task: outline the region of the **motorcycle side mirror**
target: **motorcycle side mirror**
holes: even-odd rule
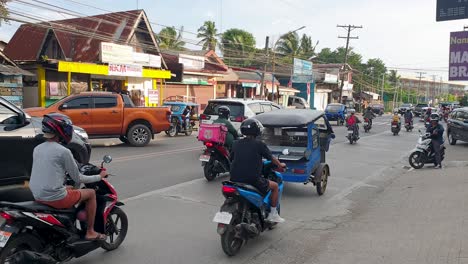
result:
[[[331,135],[332,140],[333,139],[337,138],[336,137],[336,136],[333,132]]]
[[[111,163],[112,161],[112,157],[109,155],[105,155],[103,158],[103,163]]]

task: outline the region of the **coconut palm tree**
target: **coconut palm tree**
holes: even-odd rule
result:
[[[181,27],[178,34],[177,31],[174,27],[167,27],[163,29],[162,29],[157,36],[160,48],[163,49],[178,50],[182,50],[186,49],[184,47],[186,43],[182,40],[182,33],[184,29],[185,28]]]
[[[203,44],[203,50],[211,50],[215,51],[217,44],[218,46],[218,41],[217,36],[218,38],[217,30],[215,24],[215,22],[211,21],[205,21],[203,25],[198,30],[197,38],[201,38],[201,41],[197,44]]]
[[[285,55],[290,56],[299,56],[301,47],[300,44],[300,39],[298,34],[294,32],[295,33],[289,33],[282,36],[276,46],[276,51]]]
[[[311,36],[306,36],[308,35],[304,34],[303,35],[300,42],[300,55],[308,59],[316,55],[316,54],[315,50],[319,42],[318,40],[315,44],[315,46],[312,42]]]

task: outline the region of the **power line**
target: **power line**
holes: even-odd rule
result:
[[[358,26],[350,25],[347,26],[343,25],[337,25],[337,27],[343,28],[347,28],[347,37],[340,37],[340,36],[337,38],[346,38],[347,40],[346,42],[345,55],[343,67],[343,72],[344,70],[345,72],[348,59],[349,45],[350,38],[351,39],[357,39],[360,37],[351,37],[351,31],[355,29],[359,29],[363,27],[362,26]],[[341,80],[341,84],[340,93],[339,102],[342,103],[342,96],[344,84],[344,75],[343,73]]]

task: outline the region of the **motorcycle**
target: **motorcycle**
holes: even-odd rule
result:
[[[364,122],[363,124],[365,133],[367,133],[371,130],[372,126],[371,120],[367,118],[366,119],[365,117]]]
[[[392,121],[391,126],[391,132],[392,132],[394,136],[398,135],[401,129],[400,126],[399,122],[395,121]]]
[[[420,169],[426,164],[435,164],[435,154],[432,148],[432,141],[430,133],[422,134],[421,130],[419,130],[420,134],[420,138],[418,140],[416,147],[412,152],[409,157],[409,162],[411,166],[415,169]],[[441,160],[444,160],[445,152],[446,147],[441,143]]]
[[[96,190],[97,203],[96,218],[94,227],[96,231],[107,236],[106,241],[89,240],[85,239],[87,229],[85,203],[70,209],[56,209],[33,201],[16,203],[0,202],[0,216],[5,220],[0,229],[0,263],[59,263],[80,257],[100,247],[108,251],[116,250],[125,239],[128,228],[128,220],[126,214],[120,207],[124,204],[118,200],[117,191],[105,178],[98,182],[84,184],[86,188]],[[85,175],[95,175],[100,173],[103,168],[104,163],[111,163],[112,157],[105,155],[100,167],[90,164],[85,165],[80,168],[81,173]],[[76,185],[68,176],[67,184]]]
[[[214,180],[219,174],[225,173],[230,171],[230,166],[231,166],[229,150],[222,144],[218,144],[213,142],[204,142],[205,147],[206,147],[203,153],[199,158],[202,164],[204,171],[204,175],[207,180],[210,181]]]
[[[352,126],[348,126],[347,131],[347,137],[351,145],[352,144],[358,141],[359,139],[357,132],[359,129],[358,125],[356,124]]]
[[[405,118],[405,128],[407,132],[413,131],[411,130],[414,128],[413,125],[413,121],[411,119],[407,118],[406,120]]]
[[[266,221],[271,209],[270,199],[271,191],[264,195],[252,185],[228,181],[224,181],[222,188],[223,196],[226,198],[220,210],[214,217],[213,222],[217,223],[217,232],[221,237],[221,245],[223,250],[228,256],[232,256],[236,255],[247,241],[260,235],[260,233],[273,228],[277,224]],[[262,174],[267,179],[277,182],[279,187],[279,193],[277,209],[280,214],[280,201],[284,186],[281,174],[278,169],[274,170],[275,165],[270,161],[265,161]]]

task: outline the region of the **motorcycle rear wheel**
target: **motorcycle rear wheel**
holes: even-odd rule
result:
[[[214,161],[212,158],[203,166],[204,174],[205,178],[209,181],[213,181],[216,177],[218,174],[212,170],[214,170]]]
[[[11,260],[6,260],[14,254],[19,252],[23,250],[29,250],[35,252],[42,252],[43,248],[39,239],[32,235],[27,233],[21,233],[10,240],[5,247],[1,250],[0,257],[0,263],[8,264],[9,263],[18,263]]]
[[[425,162],[425,159],[424,154],[423,154],[420,152],[413,152],[409,157],[409,162],[412,168],[413,167],[415,169],[420,169],[424,166]]]
[[[242,246],[243,242],[243,240],[239,238],[235,238],[235,233],[234,228],[230,228],[232,229],[227,231],[221,235],[221,245],[223,250],[226,255],[231,256],[235,256],[240,250]]]
[[[107,218],[106,227],[106,237],[107,235],[106,241],[102,243],[101,247],[107,251],[111,251],[117,249],[121,245],[125,238],[128,230],[128,220],[127,216],[123,210],[118,207],[114,207],[111,211]],[[114,238],[114,234],[116,234],[118,238]],[[119,221],[120,223],[120,229],[119,226]],[[115,218],[112,217],[115,216]]]

